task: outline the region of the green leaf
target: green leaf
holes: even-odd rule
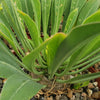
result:
[[[53,23],[51,23],[52,26],[51,26],[51,34],[54,34],[58,32],[59,26],[62,18],[63,12],[64,11],[64,4],[65,4],[65,0],[55,0],[53,1],[53,6],[52,6],[53,8],[52,8],[51,16],[53,16],[51,17],[54,20],[52,21]],[[53,22],[54,21],[54,22]]]
[[[30,100],[33,96],[37,94],[37,92],[43,88],[44,88],[44,86],[37,83],[30,78],[28,78],[20,74],[15,74],[10,77],[8,79],[4,85],[0,98],[0,100]]]
[[[33,9],[35,20],[38,30],[40,30],[41,18],[41,9],[40,0],[31,0],[31,2]]]
[[[50,12],[51,2],[51,0],[41,0],[41,3],[42,7],[41,5],[42,11],[42,16],[43,30],[44,37],[46,40],[46,37],[48,25]]]
[[[84,46],[79,49],[73,54],[72,55],[69,62],[67,67],[68,67],[69,70],[71,70],[69,69],[77,63],[77,61],[81,60],[80,59],[81,52],[84,48]]]
[[[32,69],[32,64],[33,64],[35,60],[43,49],[45,49],[47,45],[51,42],[58,39],[56,38],[62,35],[60,34],[55,34],[55,35],[49,38],[43,42],[40,46],[36,48],[31,52],[29,52],[31,53],[23,58],[23,62],[31,71]],[[63,38],[63,35],[62,36]]]
[[[95,22],[100,22],[100,10],[99,10],[93,14],[86,19],[83,23],[84,24]]]
[[[66,37],[66,35],[62,33],[60,33],[56,34],[56,36],[53,40],[52,38],[52,42],[51,40],[46,47],[47,49],[46,48],[47,60],[48,70],[50,73],[51,69],[50,67],[49,67],[53,60],[51,59],[54,59],[55,55],[56,52],[58,48],[61,43]]]
[[[78,61],[89,55],[100,47],[100,36],[97,36],[97,37],[89,41],[89,43],[88,43],[74,53],[71,57],[68,67],[70,67],[70,68],[75,65]],[[91,56],[93,56],[92,54]],[[95,54],[96,54],[96,53],[95,52]],[[87,58],[87,60],[88,60],[88,59]],[[83,62],[84,62],[84,61],[83,60]]]
[[[13,65],[16,69],[20,69],[19,65],[20,66],[22,66],[26,69],[29,70],[25,65],[24,67],[22,63],[21,65],[21,62],[14,56],[3,42],[3,41],[0,40],[0,59],[1,63],[4,63],[9,65],[10,66],[11,64],[11,68]],[[4,70],[8,68],[0,66],[1,67],[2,67],[0,71],[0,74],[1,74],[1,70]],[[9,68],[7,72],[8,74],[11,69],[12,70],[14,70],[10,68],[10,69],[9,71]],[[2,73],[5,74],[6,74],[6,73]],[[4,64],[4,66],[5,66],[5,65]],[[1,76],[1,75],[0,75],[0,76]]]
[[[67,33],[71,30],[75,23],[78,15],[78,9],[77,8],[70,13],[66,22],[66,27],[65,25],[64,33]]]
[[[51,12],[50,16],[51,24],[51,28],[53,28],[55,17],[54,19],[55,12],[54,8],[55,10],[54,5],[55,7],[54,2],[54,0],[51,0]]]
[[[17,61],[16,63],[17,59],[10,51],[2,41],[0,39],[0,61],[3,61],[10,64],[19,68],[17,65]],[[9,60],[9,58],[10,58],[10,59]]]
[[[16,53],[20,58],[22,58],[18,50],[17,49],[17,45],[19,48],[18,44],[16,44],[13,37],[7,27],[1,23],[0,24],[0,35],[4,37],[2,38],[5,38],[12,47]]]
[[[66,24],[66,21],[70,12],[71,1],[73,0],[65,0],[65,1],[64,14],[63,23],[62,30],[63,32]]]
[[[100,4],[100,0],[88,0],[85,5],[82,9],[80,13],[78,18],[77,25],[78,25],[82,24],[84,20],[92,14],[98,9]]]
[[[74,88],[73,86],[74,89],[78,89],[82,87],[88,86],[89,82],[90,81],[85,81],[85,82],[74,84]]]
[[[0,31],[5,34],[5,36],[9,38],[10,40],[14,40],[12,38],[12,36],[8,29],[4,24],[0,23]]]
[[[0,23],[2,23],[6,25],[7,27],[7,29],[8,27],[11,32],[11,28],[8,21],[3,12],[3,9],[0,9],[0,18],[1,22]]]
[[[81,59],[88,55],[99,48],[100,46],[100,36],[98,36],[96,37],[90,41],[90,42],[85,45],[83,49],[79,54],[80,59]]]
[[[58,82],[65,83],[73,83],[71,84],[76,83],[80,83],[94,79],[100,77],[100,72],[96,72],[98,73],[88,74],[79,76],[68,80],[58,80]]]
[[[98,36],[92,40],[82,48],[80,49],[82,50],[76,51],[78,52],[73,55],[74,57],[70,62],[71,64],[72,61],[77,62],[79,60],[85,57],[86,56],[87,56],[94,51],[100,47],[100,36]],[[100,10],[98,11],[86,19],[83,23],[84,24],[91,23],[92,22],[96,22],[100,21],[100,16],[99,18],[100,14]],[[76,58],[77,60],[77,61],[75,60]]]
[[[18,11],[20,14],[22,18],[26,24],[30,33],[32,39],[35,46],[35,47],[39,46],[39,35],[40,37],[39,31],[35,23],[29,16],[30,15],[28,15],[23,12],[19,10]]]
[[[14,2],[15,3],[16,3],[18,9],[22,10],[22,8],[21,1],[23,0],[13,0]]]
[[[94,24],[90,24],[79,26],[73,29],[66,38],[61,44],[58,49],[52,64],[49,66],[52,68],[51,71],[51,77],[50,75],[51,79],[55,73],[60,66],[67,58],[71,56],[74,52],[82,47],[92,39],[99,35],[100,35],[100,23],[92,23]]]
[[[4,78],[8,78],[9,76],[18,72],[22,72],[20,67],[19,66],[18,59],[14,56],[12,54],[6,46],[1,40],[0,42],[0,77]]]
[[[21,22],[19,15],[17,12],[17,8],[14,2],[12,1],[14,0],[3,0],[2,4],[3,6],[3,12],[5,16],[9,23],[10,27],[12,27],[12,28],[14,31],[16,35],[22,46],[27,53],[28,49],[31,49],[30,44],[28,42],[27,37],[25,33],[25,30],[23,26],[24,26],[24,23]]]
[[[21,9],[19,9],[26,13],[33,19],[34,13],[32,9],[33,9],[32,5],[31,0],[19,0],[20,1]],[[18,8],[19,5],[20,4],[16,4]],[[17,0],[17,2],[19,1]],[[16,1],[16,0],[15,0],[15,1]]]
[[[25,56],[23,59],[23,63],[31,70],[32,70],[32,65],[35,61],[38,56],[43,49],[47,47],[46,46],[50,41],[52,38],[50,38],[46,40],[39,46],[32,51],[31,51],[29,55]]]
[[[84,48],[80,54],[80,58],[82,58],[94,51],[100,47],[99,43],[100,41],[100,36],[97,36],[97,37],[89,42]],[[83,24],[85,24],[95,22],[99,22],[100,20],[100,10],[97,11],[97,12],[93,14],[84,21]]]
[[[18,63],[16,66],[10,65],[12,63],[7,63],[3,61],[0,61],[0,77],[3,78],[7,78],[11,76],[16,73],[19,73],[17,74],[22,73],[21,69],[18,65]],[[0,60],[1,60],[1,59],[0,58]],[[13,60],[12,59],[12,61],[13,61]],[[16,62],[15,61],[15,63],[16,63]]]
[[[80,11],[86,2],[88,0],[72,0],[71,5],[71,7],[70,12],[71,12],[77,8],[78,8],[79,13]]]

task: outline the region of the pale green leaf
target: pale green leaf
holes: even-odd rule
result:
[[[21,1],[23,0],[13,0],[15,4],[16,4],[18,9],[22,10],[22,8]]]
[[[94,51],[100,47],[100,36],[98,36],[92,40],[82,48],[80,49],[82,50],[78,50],[77,53],[76,52],[73,56],[75,57],[69,62],[72,64],[71,62],[74,62],[72,61],[76,62],[81,59],[85,57],[86,56],[87,56]],[[86,19],[83,23],[84,24],[91,23],[92,22],[96,22],[100,21],[100,10],[98,11]],[[77,60],[76,61],[76,59],[77,59]]]
[[[75,23],[78,15],[78,9],[77,8],[70,13],[66,22],[66,27],[65,25],[64,33],[67,33],[71,30]]]
[[[39,31],[35,23],[30,17],[30,16],[19,10],[18,11],[20,14],[22,18],[27,26],[30,33],[32,39],[35,46],[35,47],[39,46],[39,35],[40,37]]]
[[[1,23],[0,24],[0,35],[4,37],[2,38],[5,38],[15,51],[17,55],[21,58],[22,58],[16,46],[17,46],[14,40],[13,39],[12,35],[11,35],[9,30],[8,30],[6,26]],[[18,45],[18,47],[19,47],[19,46]]]
[[[46,37],[48,25],[50,12],[51,2],[51,0],[41,0],[41,6],[42,12],[42,16],[43,30],[44,37],[46,40]]]
[[[97,36],[97,37],[93,39],[88,43],[84,46],[83,50],[79,53],[80,57],[80,59],[81,59],[88,55],[99,48],[100,46],[100,36]]]
[[[86,19],[83,23],[84,24],[95,22],[100,22],[100,10],[99,10],[93,14]]]
[[[36,48],[31,52],[29,52],[31,53],[23,58],[23,62],[31,71],[32,69],[32,64],[33,64],[35,60],[43,49],[45,49],[48,44],[49,43],[55,40],[57,40],[57,36],[58,37],[62,35],[60,34],[55,34],[55,35],[49,38],[43,42],[40,46]],[[63,37],[65,36],[63,35],[61,36]]]
[[[99,78],[100,76],[100,72],[95,73],[89,74],[78,76],[77,77],[67,80],[61,80],[63,81],[58,80],[58,82],[65,83],[80,83],[91,80],[97,78]]]
[[[37,92],[43,88],[44,88],[44,86],[39,84],[40,83],[37,83],[30,78],[25,77],[24,75],[19,74],[15,74],[10,77],[8,79],[4,85],[0,98],[0,100],[30,100],[33,96],[37,94]]]
[[[99,8],[100,2],[100,0],[88,0],[82,9],[80,13],[78,18],[77,25],[78,25],[82,24],[85,19],[95,12],[97,12],[95,11]]]
[[[32,69],[32,64],[33,64],[35,60],[43,49],[47,47],[46,46],[49,42],[51,38],[50,38],[46,40],[39,46],[32,51],[29,53],[31,54],[29,54],[23,58],[23,62],[31,71]]]
[[[85,4],[87,0],[72,0],[71,4],[71,8],[70,11],[71,13],[74,9],[78,8],[79,13],[80,11]]]
[[[100,44],[100,36],[97,36],[97,37],[89,42],[84,48],[80,54],[80,58],[82,58],[94,51],[100,47],[99,42]],[[93,14],[84,21],[83,24],[91,23],[95,22],[99,22],[100,20],[100,10],[97,11],[97,12]]]
[[[65,0],[55,0],[51,3],[54,3],[52,4],[53,6],[51,7],[54,7],[50,9],[52,9],[51,15],[53,20],[52,22],[54,23],[51,23],[52,27],[51,25],[51,34],[54,34],[58,32],[59,27],[62,17],[64,9]],[[53,22],[53,21],[54,21],[55,22]]]
[[[18,69],[20,69],[19,65],[20,66],[22,66],[28,70],[30,70],[20,62],[10,51],[8,47],[7,49],[7,46],[3,43],[4,42],[0,40],[0,61],[15,67]],[[2,70],[6,70],[4,69],[8,66],[1,68],[1,70],[0,71]],[[9,73],[9,69],[7,72]],[[7,73],[2,73],[5,74]],[[1,65],[0,67],[2,67]],[[11,68],[11,70],[12,70],[12,69]],[[1,73],[2,72],[0,72],[0,73]]]
[[[59,46],[64,39],[65,39],[66,35],[62,33],[60,33],[56,34],[56,37],[51,41],[50,41],[46,47],[47,49],[46,48],[47,60],[48,70],[50,73],[51,68],[49,67],[53,60],[55,56],[55,54]]]
[[[66,38],[61,44],[58,49],[52,64],[49,66],[52,68],[51,71],[52,69],[51,74],[51,79],[55,73],[60,66],[64,61],[65,60],[69,57],[77,50],[83,46],[87,43],[92,39],[99,35],[100,35],[100,23],[92,23],[94,24],[90,24],[79,26],[73,29]]]
[[[13,63],[10,63],[10,61],[8,60],[6,61],[6,58],[4,63],[4,61],[0,61],[0,77],[3,78],[7,78],[11,76],[16,73],[19,73],[17,74],[22,73],[21,69],[18,65],[14,60],[10,59],[10,60],[14,61],[17,65],[15,66],[11,65],[9,65]],[[9,63],[10,64],[6,63],[7,61],[8,62],[9,61]],[[2,56],[4,57],[3,54]],[[8,56],[7,55],[7,57],[8,57]],[[0,60],[1,60],[1,59],[0,58]]]
[[[40,30],[41,18],[41,7],[40,0],[31,0],[31,2],[33,9],[35,20],[38,30]]]
[[[12,27],[12,28],[17,36],[18,39],[24,48],[24,49],[27,53],[28,49],[31,49],[30,44],[28,42],[27,37],[25,33],[25,30],[23,26],[24,26],[24,23],[21,22],[19,15],[17,12],[17,8],[14,2],[12,1],[14,0],[3,0],[2,4],[3,6],[3,12],[6,18],[9,23],[10,27]]]
[[[21,5],[21,8],[23,9],[19,9],[26,13],[33,19],[34,13],[32,9],[33,9],[32,5],[31,0],[19,0]],[[19,6],[19,4],[18,3],[15,5]],[[16,1],[16,0],[15,0],[15,1]],[[18,0],[17,1],[18,2]]]
[[[69,63],[68,67],[70,67],[70,68],[75,65],[78,61],[89,55],[100,47],[100,36],[97,36],[97,37],[93,39],[90,41],[88,42],[90,43],[88,43],[84,46],[75,52],[72,56]],[[92,54],[91,56],[93,56]],[[95,52],[95,54],[96,54],[96,53]],[[83,60],[83,62],[84,62],[84,61]]]
[[[70,12],[71,2],[73,0],[65,0],[64,15],[62,28],[62,30],[63,32],[66,24],[66,21]]]

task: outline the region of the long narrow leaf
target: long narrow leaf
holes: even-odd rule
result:
[[[38,30],[40,30],[41,17],[41,9],[40,0],[31,0],[32,5],[34,14],[35,20]]]
[[[63,80],[59,81],[58,79],[58,82],[65,83],[81,83],[85,81],[87,81],[100,77],[100,72],[97,73],[89,74],[88,74],[80,76],[78,76],[69,80]]]
[[[31,53],[23,58],[23,62],[31,71],[32,69],[32,64],[33,64],[35,60],[38,56],[42,50],[43,49],[47,47],[45,46],[49,43],[50,39],[47,39],[46,41],[42,43],[39,47],[35,48]]]
[[[98,0],[88,0],[84,7],[82,9],[80,13],[78,18],[77,25],[78,25],[82,24],[85,19],[92,14],[97,10],[100,4],[100,1]]]
[[[47,59],[48,71],[50,74],[51,70],[50,66],[53,60],[51,59],[54,59],[55,55],[56,52],[58,48],[61,43],[66,37],[66,35],[62,33],[60,33],[56,34],[56,37],[51,41],[50,41],[46,47],[47,49],[46,48]]]
[[[79,13],[82,7],[83,7],[87,0],[72,0],[71,5],[70,13],[71,12],[75,9],[78,8]]]
[[[50,11],[51,4],[51,0],[41,0],[41,3],[42,7],[41,5],[42,9],[42,18],[43,28],[44,38],[46,38],[47,31],[49,19]]]
[[[59,27],[62,17],[64,9],[65,0],[54,0],[53,3],[53,13],[52,11],[51,15],[54,20],[54,22],[50,24],[52,24],[51,34],[54,34],[58,32]]]
[[[66,27],[65,25],[64,33],[67,33],[71,30],[75,23],[78,15],[78,9],[73,10],[71,13],[70,13],[66,22]]]
[[[100,10],[99,10],[93,14],[86,19],[83,23],[84,24],[95,22],[100,22]]]
[[[35,49],[28,55],[23,58],[23,62],[31,71],[32,69],[32,64],[33,64],[35,60],[43,49],[45,49],[49,42],[50,44],[50,42],[53,43],[50,41],[55,41],[53,40],[58,39],[56,38],[62,35],[60,34],[55,34],[55,35],[44,41],[40,46]]]
[[[21,68],[19,66],[16,65],[17,67],[14,66],[7,63],[3,61],[0,61],[0,76],[1,78],[7,78],[13,75],[14,74],[16,73],[19,74],[19,73],[22,73]],[[1,60],[1,59],[0,59]],[[12,61],[13,61],[13,60]],[[19,67],[19,68],[18,68]]]
[[[93,23],[95,24],[90,24],[77,27],[70,32],[70,33],[66,38],[61,44],[59,47],[55,57],[53,61],[53,62],[50,67],[51,67],[52,71],[51,70],[51,75],[50,77],[52,78],[54,74],[62,63],[63,63],[65,59],[66,59],[78,49],[82,47],[84,45],[89,41],[94,38],[98,35],[100,35],[100,23]]]
[[[36,93],[37,95],[37,93],[40,89],[44,88],[44,86],[37,83],[30,78],[28,78],[20,74],[14,74],[16,75],[12,75],[11,78],[10,76],[4,85],[0,98],[0,100],[30,100]]]
[[[66,24],[66,21],[69,15],[70,11],[71,1],[73,0],[65,0],[64,15],[63,22],[62,30],[63,32]]]
[[[30,33],[32,39],[35,46],[35,47],[39,46],[39,35],[40,37],[39,31],[35,23],[30,17],[30,16],[19,10],[18,11],[20,14],[22,18],[26,24]]]

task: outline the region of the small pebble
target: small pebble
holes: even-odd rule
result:
[[[41,96],[39,100],[44,100],[44,97]]]
[[[74,76],[70,75],[69,77],[70,79],[74,78]]]
[[[63,95],[58,99],[61,100],[68,100],[68,97]]]
[[[98,89],[100,88],[96,87],[92,89],[93,91],[94,92],[98,92],[100,90]]]
[[[87,100],[87,97],[85,97],[81,96],[80,99],[81,100]]]
[[[79,100],[87,100],[87,95],[84,91],[81,95],[81,99]]]
[[[40,98],[40,95],[38,94],[37,93],[34,97],[38,99]]]
[[[51,97],[44,97],[44,100],[53,100],[53,96],[49,96]]]
[[[95,92],[92,94],[92,98],[99,99],[100,99],[100,90],[99,92]]]
[[[91,82],[90,84],[89,82],[88,87],[90,89],[94,88],[94,86]]]
[[[89,97],[91,97],[92,93],[93,93],[92,90],[88,89],[87,92]]]
[[[68,88],[67,90],[68,90],[67,96],[70,98],[74,97],[73,96],[73,91],[72,90]]]
[[[87,95],[84,91],[81,95],[81,96],[86,97]]]
[[[74,99],[76,98],[74,94],[73,97],[69,100],[76,100]]]
[[[56,95],[56,100],[60,100],[58,99],[62,96],[60,95]]]
[[[96,88],[98,84],[98,82],[95,82],[93,84]]]
[[[75,93],[76,99],[74,100],[80,100],[80,93]]]

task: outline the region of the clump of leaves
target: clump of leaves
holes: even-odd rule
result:
[[[40,90],[46,86],[42,84],[37,83],[37,81],[42,81],[40,76],[49,78],[47,80],[53,80],[56,76],[56,82],[73,84],[74,83],[81,83],[84,81],[88,81],[95,78],[100,77],[100,72],[95,73],[91,74],[82,75],[66,80],[61,80],[61,77],[65,75],[72,75],[77,74],[85,70],[96,63],[100,61],[100,23],[100,10],[98,10],[100,4],[100,0],[1,0],[0,11],[0,77],[8,79],[4,85],[0,98],[0,100],[29,100],[33,96]],[[38,78],[32,78],[32,74],[38,76]],[[30,74],[24,73],[26,69]],[[11,54],[13,49],[15,55]],[[4,44],[6,39],[6,45]]]

